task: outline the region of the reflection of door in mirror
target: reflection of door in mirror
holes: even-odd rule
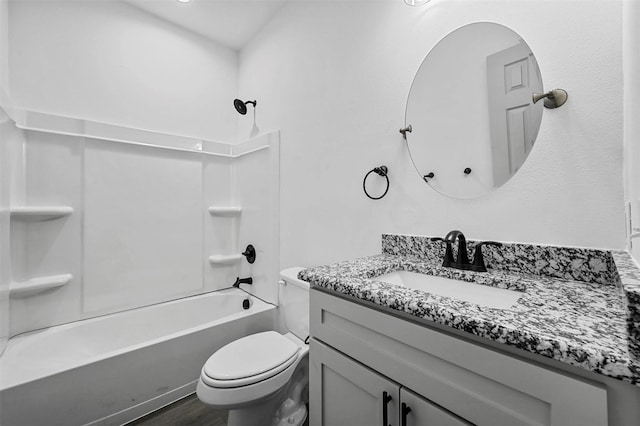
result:
[[[534,58],[528,46],[522,41],[516,45],[498,52],[487,57],[487,68],[488,100],[489,110],[493,174],[493,187],[499,187],[512,177],[524,162],[536,139],[540,117],[543,109],[537,105],[533,105],[531,100],[533,92],[542,92],[542,86],[538,68]]]

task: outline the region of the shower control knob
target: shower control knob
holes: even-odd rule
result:
[[[256,258],[256,251],[253,245],[249,244],[246,248],[242,255],[246,257],[248,263],[252,264],[255,262]]]

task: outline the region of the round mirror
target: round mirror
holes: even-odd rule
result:
[[[542,119],[542,102],[532,104],[532,93],[543,91],[542,79],[535,57],[528,46],[517,33],[506,27],[495,23],[482,22],[467,25],[457,29],[446,36],[427,54],[415,77],[408,97],[405,120],[413,128],[406,135],[411,158],[421,178],[440,193],[456,198],[474,198],[490,192],[504,184],[523,164],[532,148]]]

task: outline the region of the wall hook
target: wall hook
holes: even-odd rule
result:
[[[464,174],[467,175],[468,175],[472,172],[471,168],[468,167],[464,169]]]
[[[406,132],[411,133],[412,131],[412,126],[410,123],[407,127],[403,128],[402,128],[398,131],[403,135],[403,139],[407,140]]]
[[[553,109],[557,108],[561,106],[565,103],[568,98],[568,94],[565,90],[561,89],[554,89],[546,93],[532,93],[532,100],[535,105],[539,100],[544,99],[544,107],[549,109]]]
[[[434,172],[429,172],[429,173],[423,176],[423,180],[426,182],[428,182],[428,179],[430,179],[434,177],[435,176]]]

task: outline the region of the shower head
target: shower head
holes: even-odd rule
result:
[[[234,102],[234,106],[238,113],[242,114],[240,115],[245,115],[247,112],[247,104],[252,104],[255,108],[257,104],[257,100],[251,101],[247,101],[245,102],[239,99],[235,99]]]

